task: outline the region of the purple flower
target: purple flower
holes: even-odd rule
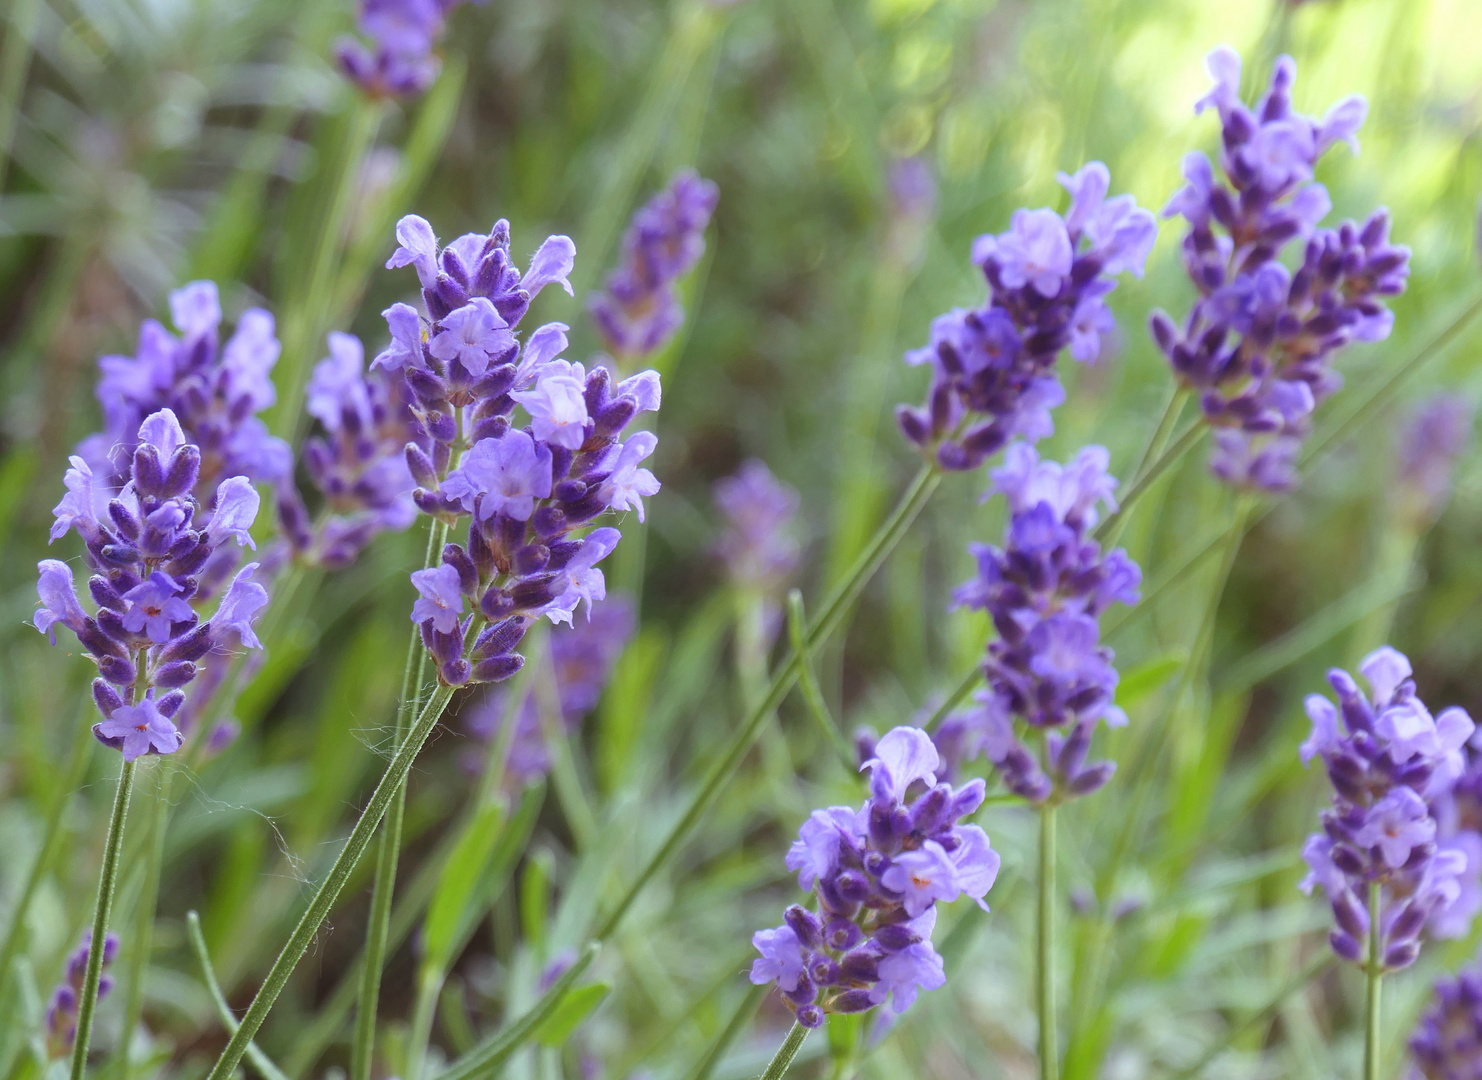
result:
[[[929,737],[917,727],[897,727],[878,741],[864,767],[871,771],[871,798],[858,810],[839,806],[813,812],[786,856],[787,868],[798,871],[800,887],[816,892],[820,906],[817,915],[796,904],[786,910],[784,926],[756,934],[753,943],[761,955],[750,973],[754,984],[776,981],[786,1003],[805,1027],[820,1027],[826,1014],[860,1012],[889,1001],[897,1014],[911,1006],[919,990],[943,986],[942,962],[930,945],[938,902],[949,902],[966,893],[981,902],[997,875],[1000,860],[980,828],[958,823],[983,803],[985,783],[977,779],[958,789],[935,780],[938,757]]]
[[[1017,437],[1034,442],[1054,431],[1050,412],[1065,399],[1054,369],[1059,352],[1069,346],[1075,359],[1089,363],[1099,358],[1102,339],[1116,324],[1104,302],[1120,272],[1139,274],[1156,237],[1156,220],[1127,196],[1105,199],[1111,178],[1104,165],[1094,161],[1073,176],[1059,175],[1072,200],[1064,218],[1050,209],[1015,210],[1008,233],[977,238],[972,259],[981,267],[991,291],[986,305],[972,310],[955,310],[933,322],[929,345],[906,354],[907,364],[932,366],[932,382],[923,408],[899,407],[896,414],[905,437],[947,470],[972,470]]]
[[[80,945],[68,956],[63,980],[53,989],[44,1018],[44,1031],[47,1050],[52,1059],[65,1058],[71,1051],[75,1041],[78,1012],[91,950],[91,931],[85,931]],[[119,939],[116,934],[110,933],[105,936],[101,967],[103,972],[98,985],[97,998],[100,1002],[112,989],[113,981],[106,971],[116,959],[119,949]]]
[[[92,469],[83,458],[76,455],[69,457],[70,466],[63,479],[68,492],[53,510],[55,521],[50,533],[50,541],[56,541],[70,529],[76,528],[85,539],[95,533],[100,516],[106,513],[109,494],[103,486],[95,481]]]
[[[238,571],[211,620],[212,629],[218,634],[230,631],[235,632],[244,647],[259,649],[263,647],[252,626],[257,613],[269,604],[269,596],[264,586],[251,579],[254,572],[260,567],[260,563],[248,563]]]
[[[463,598],[458,570],[452,566],[444,564],[435,567],[416,571],[411,574],[412,582],[420,594],[412,609],[411,620],[420,624],[430,623],[438,633],[451,634],[457,632],[463,605]]]
[[[588,534],[581,542],[580,548],[558,575],[552,587],[556,597],[539,611],[556,624],[572,622],[574,613],[580,604],[585,602],[588,620],[595,602],[604,599],[606,595],[604,574],[594,566],[615,549],[621,534],[614,528],[599,528]]]
[[[57,560],[49,559],[38,562],[37,592],[42,606],[34,613],[33,622],[39,632],[46,633],[52,645],[56,643],[55,626],[59,623],[76,633],[82,630],[86,616],[77,598],[73,573],[67,564]]]
[[[1451,394],[1442,393],[1430,397],[1411,410],[1402,429],[1396,450],[1397,472],[1395,490],[1404,514],[1419,525],[1433,521],[1444,508],[1450,494],[1453,470],[1470,440],[1472,425],[1472,407],[1467,401]]]
[[[1423,1015],[1409,1041],[1410,1054],[1416,1080],[1470,1080],[1482,1074],[1482,972],[1474,964],[1454,977],[1444,977],[1436,983],[1433,1002]]]
[[[580,364],[570,365],[568,374],[559,369],[557,361],[546,366],[532,390],[514,393],[510,396],[525,408],[532,418],[535,437],[551,444],[573,450],[580,449],[586,439],[586,426],[589,422],[584,390],[585,378]]]
[[[636,433],[623,444],[608,482],[610,486],[609,505],[615,510],[636,510],[639,521],[643,523],[645,510],[642,498],[657,494],[661,485],[652,472],[638,465],[652,454],[657,444],[657,437],[651,432],[641,431]]]
[[[388,270],[410,265],[414,267],[424,288],[431,288],[437,284],[438,277],[436,236],[428,222],[417,215],[406,215],[396,223],[395,235],[399,245],[385,264]]]
[[[726,520],[726,529],[716,547],[732,579],[745,587],[775,591],[788,579],[796,568],[800,555],[799,543],[792,533],[801,498],[794,488],[776,479],[763,461],[754,459],[744,462],[736,473],[717,482],[714,487],[714,501]]]
[[[678,174],[669,186],[635,214],[624,237],[620,265],[608,278],[604,290],[593,293],[588,306],[598,329],[613,352],[625,356],[639,356],[655,352],[665,344],[683,323],[684,313],[674,283],[692,268],[704,251],[704,234],[718,199],[718,188],[690,170]]]
[[[989,494],[1003,494],[1011,511],[1003,548],[973,544],[979,574],[954,592],[954,604],[987,611],[998,635],[988,646],[985,670],[987,689],[976,696],[980,706],[953,719],[962,760],[986,753],[1013,792],[1032,802],[1089,794],[1109,780],[1114,766],[1109,762],[1087,763],[1087,753],[1098,722],[1120,727],[1127,718],[1113,703],[1118,677],[1111,650],[1100,643],[1099,616],[1112,603],[1137,603],[1141,571],[1120,549],[1103,556],[1091,533],[1098,520],[1098,506],[1114,507],[1115,480],[1106,471],[1108,453],[1101,447],[1085,447],[1068,466],[1041,460],[1032,447],[1018,443],[1007,451],[1003,466],[994,472]],[[1014,716],[1033,728],[1050,729],[1040,762],[1013,732]]]
[[[1312,872],[1301,885],[1307,893],[1320,884],[1333,909],[1336,925],[1329,938],[1337,955],[1356,963],[1362,961],[1369,922],[1366,910],[1370,888],[1379,888],[1380,953],[1371,959],[1389,970],[1410,965],[1418,955],[1422,930],[1438,920],[1470,918],[1455,907],[1463,895],[1470,843],[1438,842],[1440,816],[1447,818],[1450,838],[1458,834],[1463,747],[1474,728],[1460,709],[1446,709],[1444,725],[1433,720],[1416,695],[1408,659],[1387,646],[1369,655],[1360,666],[1373,694],[1367,698],[1345,671],[1333,670],[1328,677],[1339,698],[1337,708],[1319,698],[1308,699],[1308,711],[1314,723],[1313,735],[1302,748],[1303,762],[1320,757],[1334,789],[1333,806],[1321,813],[1322,831],[1311,836],[1303,852]],[[1337,730],[1340,715],[1346,731]]]
[[[517,521],[528,521],[533,513],[535,500],[549,497],[552,489],[552,456],[550,448],[520,429],[511,429],[500,437],[480,440],[469,452],[460,468],[453,470],[444,482],[443,491],[484,520],[499,512]]]
[[[483,375],[492,359],[515,346],[515,339],[508,329],[507,324],[487,298],[477,296],[467,304],[449,313],[440,320],[441,331],[428,342],[428,350],[434,357],[448,362],[457,361],[473,376]]]
[[[371,408],[364,381],[364,349],[359,339],[350,334],[331,332],[328,336],[329,356],[316,365],[307,388],[306,411],[332,432],[340,429],[347,414],[357,419],[361,425],[369,424]]]
[[[256,546],[249,531],[255,520],[260,504],[260,498],[252,484],[245,476],[227,478],[218,488],[216,508],[206,526],[207,533],[215,537],[233,537],[239,545],[249,547],[255,550]]]
[[[132,633],[145,633],[156,645],[170,640],[173,624],[193,621],[196,615],[188,603],[178,595],[184,591],[182,586],[167,574],[155,570],[149,577],[121,595],[130,603],[122,618],[123,626]]]
[[[1331,365],[1338,351],[1352,342],[1387,338],[1393,319],[1383,300],[1404,290],[1409,250],[1388,243],[1388,214],[1380,209],[1363,224],[1346,221],[1335,230],[1317,227],[1332,205],[1325,190],[1311,179],[1317,159],[1338,140],[1352,143],[1365,111],[1362,99],[1347,98],[1318,123],[1291,110],[1291,88],[1297,72],[1290,56],[1277,60],[1267,92],[1252,109],[1239,100],[1240,57],[1224,46],[1206,60],[1216,88],[1195,107],[1215,106],[1223,122],[1219,178],[1203,154],[1189,154],[1184,163],[1185,184],[1166,205],[1163,216],[1182,216],[1190,227],[1182,245],[1185,268],[1201,295],[1181,326],[1160,311],[1151,320],[1152,334],[1183,386],[1198,391],[1205,419],[1217,429],[1211,468],[1231,485],[1283,490],[1296,484],[1295,460],[1315,408],[1342,385]],[[1283,260],[1283,250],[1295,241],[1305,247],[1299,258]]]
[[[530,266],[520,282],[532,298],[548,284],[560,284],[568,296],[574,296],[573,287],[568,278],[574,267],[575,245],[571,239],[563,235],[554,235],[545,240],[532,258]]]
[[[399,370],[408,365],[422,367],[424,338],[421,319],[416,310],[404,303],[396,303],[381,313],[391,334],[391,342],[372,362],[372,367],[384,367],[390,370]]]
[[[104,744],[122,751],[124,761],[130,762],[145,754],[167,755],[176,752],[184,740],[173,723],[160,710],[151,694],[145,697],[139,704],[115,709],[109,718],[93,726],[95,737]]]

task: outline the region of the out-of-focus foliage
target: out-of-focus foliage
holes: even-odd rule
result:
[[[710,484],[754,456],[801,492],[802,588],[810,598],[838,579],[914,468],[888,409],[921,396],[924,374],[899,362],[941,311],[982,298],[968,248],[1020,206],[1064,205],[1053,174],[1098,157],[1140,204],[1159,208],[1176,187],[1184,152],[1214,146],[1216,122],[1191,110],[1207,86],[1202,56],[1222,41],[1241,49],[1252,88],[1282,50],[1298,59],[1297,107],[1309,114],[1354,91],[1371,102],[1359,157],[1336,150],[1319,167],[1339,219],[1388,204],[1414,270],[1391,340],[1344,354],[1346,385],[1317,418],[1322,438],[1482,292],[1473,235],[1482,174],[1482,8],[1469,0],[1318,0],[1298,5],[1187,0],[747,0],[733,4],[507,0],[457,10],[446,46],[447,71],[468,70],[444,145],[411,139],[434,100],[387,106],[347,224],[346,252],[368,252],[330,314],[380,347],[380,309],[406,295],[408,276],[381,271],[391,234],[364,240],[367,223],[413,208],[447,238],[509,217],[518,242],[562,231],[577,240],[577,300],[547,289],[536,314],[573,324],[573,359],[597,348],[581,302],[611,264],[627,213],[682,166],[694,166],[722,191],[705,259],[686,285],[687,326],[660,359],[666,390],[646,539],[617,553],[609,583],[641,594],[642,626],[574,749],[597,832],[579,837],[567,791],[535,804],[530,851],[476,928],[445,989],[433,1043],[449,1057],[532,1001],[541,971],[640,865],[753,692],[716,543]],[[1464,456],[1451,503],[1432,525],[1402,515],[1392,480],[1401,406],[1438,389],[1482,399],[1481,331],[1469,324],[1273,504],[1240,548],[1218,615],[1208,673],[1184,680],[1234,502],[1193,455],[1139,505],[1123,541],[1144,567],[1149,601],[1111,628],[1131,724],[1104,748],[1123,765],[1112,785],[1062,814],[1066,1080],[1172,1075],[1322,952],[1327,911],[1295,890],[1323,783],[1298,765],[1302,696],[1386,638],[1414,658],[1426,700],[1482,710],[1482,472]],[[51,801],[79,786],[30,916],[28,953],[0,1007],[35,1012],[89,915],[113,764],[86,736],[85,665],[26,626],[67,449],[97,426],[93,358],[130,349],[138,318],[162,312],[166,288],[201,273],[218,278],[229,316],[255,302],[303,328],[309,227],[327,201],[354,107],[327,54],[352,12],[331,0],[12,0],[6,32],[31,41],[0,209],[0,914],[8,913]],[[236,714],[244,734],[227,753],[174,782],[153,954],[144,965],[128,951],[143,875],[125,873],[116,920],[125,939],[119,969],[143,972],[132,1075],[197,1075],[224,1041],[185,937],[185,912],[197,908],[227,996],[242,1006],[387,754],[420,535],[384,536],[353,569],[297,600]],[[597,973],[613,990],[563,1044],[517,1057],[510,1075],[684,1076],[743,998],[749,936],[796,896],[781,856],[810,808],[862,797],[794,695],[684,855],[645,894]],[[824,699],[845,726],[902,724],[960,682],[988,633],[982,616],[946,612],[949,589],[971,572],[966,542],[995,539],[1003,523],[980,475],[950,477],[818,663]],[[1023,1077],[1033,1072],[1032,816],[992,805],[978,817],[1005,858],[990,917],[957,904],[937,935],[951,978],[861,1056],[866,1077]],[[1185,310],[1193,297],[1167,223],[1144,278],[1112,296],[1121,330],[1100,366],[1071,370],[1048,457],[1103,441],[1118,473],[1131,470],[1168,396],[1171,379],[1143,326],[1149,309]],[[1295,1078],[1356,1073],[1360,983],[1331,970],[1237,1038],[1218,1075]],[[363,940],[366,890],[354,888],[287,991],[259,1041],[295,1078],[346,1064],[348,1026],[314,1022],[346,1007],[342,982]],[[413,773],[400,896],[431,888],[434,854],[469,800],[468,739],[454,718]],[[1385,1032],[1394,1063],[1436,970],[1472,954],[1471,941],[1435,948],[1392,985]],[[378,1075],[396,1075],[421,945],[406,940],[390,959]],[[786,1013],[771,999],[715,1075],[754,1076],[777,1045]],[[115,991],[101,1011],[99,1049],[116,1054],[129,994]],[[904,199],[894,179],[908,159],[926,165],[936,192]],[[0,1034],[0,1075],[31,1076],[27,1048]],[[281,363],[301,372],[323,353],[317,340]],[[1211,544],[1214,556],[1154,590]],[[799,1062],[828,1053],[815,1038]]]

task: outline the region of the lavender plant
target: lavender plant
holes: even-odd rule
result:
[[[1278,58],[1266,93],[1251,107],[1239,98],[1241,59],[1225,46],[1210,53],[1205,63],[1216,85],[1196,106],[1196,113],[1214,106],[1221,120],[1220,176],[1202,152],[1184,158],[1185,184],[1163,210],[1164,216],[1182,216],[1190,226],[1182,246],[1183,261],[1199,297],[1181,326],[1160,310],[1152,314],[1150,329],[1183,388],[1199,393],[1203,417],[1216,431],[1211,469],[1227,483],[1269,490],[1287,489],[1296,483],[1296,458],[1317,405],[1342,387],[1342,378],[1332,367],[1337,353],[1352,342],[1381,342],[1390,336],[1394,318],[1384,301],[1403,292],[1409,269],[1409,248],[1389,243],[1389,214],[1381,207],[1362,224],[1346,220],[1335,229],[1318,227],[1332,207],[1326,188],[1312,179],[1317,160],[1340,141],[1356,151],[1368,104],[1356,95],[1336,103],[1319,122],[1293,111],[1291,96],[1297,65],[1288,55]],[[1293,242],[1304,245],[1294,272],[1281,259]]]
[[[1475,726],[1464,710],[1452,706],[1433,718],[1417,696],[1408,659],[1387,645],[1364,659],[1359,668],[1373,691],[1368,697],[1345,671],[1333,670],[1328,678],[1338,696],[1338,705],[1317,694],[1306,699],[1314,730],[1300,750],[1304,764],[1320,756],[1334,790],[1333,806],[1321,814],[1322,831],[1311,836],[1302,852],[1311,872],[1301,885],[1306,893],[1320,885],[1331,904],[1336,926],[1329,935],[1333,950],[1340,958],[1363,966],[1368,982],[1365,1076],[1374,1076],[1378,1067],[1380,991],[1382,975],[1415,963],[1427,921],[1459,900],[1467,856],[1455,847],[1438,848],[1434,801],[1464,773],[1463,749]]]
[[[57,985],[50,996],[44,1022],[47,1052],[53,1059],[70,1056],[78,1035],[78,1017],[90,960],[91,932],[85,934],[82,943],[68,956],[63,980]],[[106,971],[118,954],[119,937],[110,933],[105,939],[100,965]],[[108,995],[114,985],[111,976],[104,974],[97,979],[96,998],[100,1001]]]
[[[945,985],[942,960],[931,945],[939,901],[947,904],[966,894],[987,910],[984,899],[997,875],[1001,862],[981,827],[960,823],[982,804],[986,784],[978,778],[957,789],[935,780],[939,759],[929,737],[917,728],[897,727],[880,739],[864,767],[870,771],[871,796],[859,810],[842,805],[813,812],[785,858],[788,869],[798,871],[799,887],[818,896],[819,912],[794,904],[785,910],[783,926],[755,933],[752,943],[760,954],[749,972],[754,985],[775,983],[802,1028],[817,1029],[829,1014],[860,1013],[887,1002],[896,1014],[906,1012],[920,992]]]
[[[1409,1075],[1414,1080],[1472,1080],[1482,1074],[1482,976],[1474,966],[1451,977],[1444,977],[1436,983],[1433,1001],[1409,1040],[1411,1067]]]
[[[1100,356],[1101,338],[1115,323],[1104,301],[1123,271],[1139,276],[1156,237],[1156,220],[1127,195],[1106,199],[1111,177],[1102,162],[1092,162],[1073,175],[1057,174],[1072,199],[1064,216],[1046,208],[1015,211],[1008,233],[983,236],[975,240],[972,256],[989,283],[990,295],[984,307],[970,310],[956,309],[934,321],[929,345],[905,354],[908,365],[931,364],[932,379],[924,407],[899,406],[896,415],[905,437],[945,470],[972,470],[1017,437],[1034,442],[1054,431],[1050,411],[1064,401],[1064,391],[1053,370],[1059,355],[1067,346],[1078,361],[1091,364]]]
[[[343,72],[372,97],[414,96],[425,92],[436,78],[440,69],[440,59],[435,50],[446,30],[446,19],[462,0],[363,0],[358,4],[357,24],[360,34],[368,43],[348,35],[340,39],[336,46],[336,57]]]

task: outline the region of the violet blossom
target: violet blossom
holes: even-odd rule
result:
[[[119,488],[94,474],[84,459],[74,456],[66,477],[68,493],[56,507],[52,540],[74,529],[85,542],[84,560],[94,572],[87,584],[96,610],[90,616],[77,598],[72,567],[54,558],[40,561],[37,591],[41,604],[32,622],[55,643],[56,626],[69,628],[99,668],[92,695],[104,719],[93,728],[96,737],[131,761],[144,754],[172,754],[184,740],[173,719],[185,702],[184,688],[194,681],[210,655],[222,656],[239,647],[260,648],[251,621],[267,602],[266,588],[251,579],[257,563],[241,568],[205,622],[211,592],[202,586],[212,568],[231,564],[233,547],[252,545],[250,530],[260,501],[252,482],[241,476],[226,478],[215,487],[215,507],[208,517],[193,492],[200,489],[202,449],[189,441],[173,411],[163,409],[145,418],[138,428],[129,467]]]
[[[1115,324],[1104,302],[1123,271],[1139,276],[1158,231],[1155,219],[1128,195],[1106,199],[1111,177],[1102,162],[1091,162],[1074,175],[1058,174],[1071,199],[1064,216],[1047,209],[1015,210],[1008,233],[980,236],[971,255],[986,277],[990,294],[984,306],[955,310],[934,320],[928,345],[905,354],[908,365],[929,365],[933,375],[924,407],[898,406],[897,417],[905,437],[946,470],[970,470],[1017,437],[1034,442],[1054,431],[1050,411],[1065,400],[1055,369],[1057,358],[1067,346],[1076,360],[1092,364],[1101,354],[1101,337]]]
[[[588,306],[598,330],[611,350],[621,358],[641,357],[658,351],[683,324],[684,313],[676,288],[676,282],[696,264],[705,249],[704,234],[719,197],[717,186],[691,170],[680,171],[667,187],[636,212],[624,236],[619,267],[606,279],[605,288],[591,295]]]
[[[1471,437],[1473,419],[1471,403],[1451,393],[1438,393],[1417,404],[1407,415],[1396,446],[1397,470],[1395,493],[1403,516],[1417,527],[1423,527],[1438,518],[1450,497],[1454,470]]]
[[[420,594],[412,613],[447,685],[500,681],[516,672],[524,659],[513,651],[534,618],[569,624],[584,606],[587,614],[607,593],[600,562],[614,549],[621,534],[609,526],[581,532],[607,511],[643,510],[642,499],[659,491],[658,480],[640,463],[651,455],[658,440],[644,431],[622,443],[621,434],[640,412],[657,410],[661,398],[658,373],[647,371],[617,382],[605,366],[592,369],[563,359],[567,326],[549,323],[521,338],[521,324],[534,295],[551,283],[569,291],[575,248],[565,236],[551,236],[540,246],[523,276],[511,263],[509,224],[500,220],[489,235],[468,234],[440,248],[427,221],[408,215],[395,228],[399,245],[386,265],[416,269],[426,313],[398,303],[384,312],[392,340],[371,365],[404,388],[411,411],[403,459],[415,485],[410,497],[417,508],[467,532],[465,542],[445,545],[440,565],[413,575]],[[528,422],[516,423],[519,408]]]
[[[1482,970],[1474,965],[1451,977],[1443,977],[1436,984],[1432,1003],[1423,1015],[1409,1041],[1412,1070],[1409,1074],[1410,1080],[1475,1080],[1482,1075]]]
[[[966,894],[986,910],[985,899],[1001,864],[980,827],[959,823],[981,806],[986,785],[978,778],[957,789],[936,780],[938,756],[928,736],[917,728],[897,727],[880,739],[864,768],[870,770],[871,796],[859,810],[840,805],[815,811],[803,825],[785,860],[788,869],[798,871],[800,887],[818,894],[818,914],[796,904],[785,909],[783,926],[755,933],[753,943],[760,955],[749,973],[753,984],[775,983],[800,1024],[816,1029],[830,1013],[857,1013],[888,1003],[896,1015],[911,1007],[919,991],[940,988],[946,981],[941,958],[931,946],[938,902],[948,903]]]
[[[358,29],[369,44],[350,36],[343,37],[336,44],[336,57],[342,70],[370,97],[414,96],[424,92],[436,78],[441,66],[435,49],[445,32],[447,17],[462,0],[360,0],[357,16]]]
[[[1427,922],[1459,901],[1470,857],[1463,846],[1438,844],[1438,822],[1432,804],[1450,791],[1465,769],[1464,748],[1476,729],[1464,710],[1450,707],[1434,718],[1417,696],[1408,659],[1387,645],[1366,657],[1359,667],[1373,693],[1367,697],[1347,672],[1335,668],[1328,677],[1339,698],[1337,706],[1321,695],[1310,695],[1305,704],[1314,729],[1300,750],[1304,764],[1321,757],[1334,791],[1333,805],[1321,813],[1322,830],[1309,838],[1303,853],[1311,871],[1301,885],[1305,893],[1320,885],[1332,908],[1336,925],[1329,937],[1334,951],[1345,960],[1362,963],[1370,927],[1370,890],[1378,889],[1379,953],[1369,960],[1387,971],[1407,967],[1417,959]]]
[[[64,1058],[70,1054],[75,1042],[79,1008],[91,951],[92,931],[84,931],[81,943],[68,957],[63,978],[52,992],[44,1018],[43,1028],[47,1053],[53,1059]],[[101,964],[105,973],[100,976],[97,991],[97,1000],[102,1001],[113,988],[113,978],[105,971],[116,959],[120,944],[119,937],[112,932],[105,935]]]
[[[1294,112],[1290,98],[1297,68],[1289,55],[1278,58],[1267,93],[1251,108],[1239,101],[1240,56],[1223,46],[1206,59],[1216,87],[1196,105],[1196,113],[1214,106],[1223,126],[1218,176],[1206,155],[1192,152],[1184,159],[1185,184],[1166,205],[1163,216],[1182,216],[1190,226],[1182,247],[1185,267],[1200,295],[1181,326],[1160,310],[1151,318],[1151,332],[1182,385],[1199,393],[1204,419],[1216,429],[1211,468],[1231,484],[1279,491],[1296,484],[1295,460],[1317,405],[1343,385],[1332,365],[1337,352],[1354,341],[1376,342],[1388,338],[1394,318],[1383,301],[1404,291],[1410,250],[1388,243],[1389,213],[1381,208],[1362,224],[1346,220],[1335,229],[1318,228],[1332,206],[1326,189],[1312,179],[1317,160],[1332,146],[1345,141],[1355,150],[1367,107],[1362,97],[1346,97],[1317,121]],[[1304,246],[1293,272],[1281,259],[1293,241]]]
[[[1141,571],[1121,548],[1104,555],[1092,536],[1101,503],[1114,510],[1115,479],[1107,473],[1108,452],[1100,446],[1085,447],[1068,466],[1040,459],[1034,448],[1022,443],[1011,446],[988,494],[999,493],[1007,499],[1010,515],[1003,546],[972,545],[979,574],[955,590],[955,604],[988,612],[998,637],[988,645],[984,668],[986,688],[976,694],[977,708],[954,717],[938,735],[961,761],[985,754],[994,764],[1009,789],[1034,804],[1090,794],[1111,779],[1116,763],[1086,761],[1098,722],[1115,727],[1126,723],[1126,715],[1113,703],[1118,679],[1112,649],[1100,643],[1099,617],[1112,603],[1136,604]],[[1039,760],[1014,732],[1015,719],[1044,734],[1045,759]]]

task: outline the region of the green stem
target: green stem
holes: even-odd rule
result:
[[[1379,1080],[1381,1052],[1380,1022],[1381,1018],[1381,983],[1383,972],[1382,958],[1380,954],[1381,938],[1381,903],[1379,885],[1370,882],[1368,895],[1369,933],[1368,947],[1366,1013],[1364,1061],[1364,1080]]]
[[[1056,1033],[1056,1010],[1054,964],[1055,940],[1056,807],[1053,801],[1048,801],[1040,807],[1040,839],[1037,918],[1037,950],[1036,955],[1038,1000],[1040,1080],[1056,1080],[1058,1073],[1058,1043]]]
[[[1173,389],[1157,425],[1136,465],[1130,473],[1133,488],[1129,490],[1129,499],[1148,469],[1150,462],[1161,461],[1177,420],[1190,394],[1189,390],[1180,386]],[[1127,516],[1119,515],[1115,524],[1108,532],[1104,541],[1106,547],[1114,547],[1120,539],[1128,520]]]
[[[380,986],[398,866],[405,801],[405,781],[396,786],[378,841],[372,897],[360,983],[354,1036],[351,1051],[350,1080],[369,1080],[373,1055]],[[410,720],[419,711],[426,674],[427,652],[421,646],[419,630],[414,626],[410,636],[400,692],[396,731],[397,745],[402,741]],[[432,566],[447,527],[435,521],[430,523],[423,567]]]
[[[143,848],[147,861],[143,869],[144,877],[135,905],[133,924],[129,931],[127,947],[130,959],[125,979],[123,1037],[115,1051],[117,1075],[126,1080],[130,1077],[129,1049],[133,1033],[142,1021],[144,998],[144,983],[152,950],[154,922],[164,850],[164,845],[173,772],[171,762],[163,758],[154,770],[155,781],[147,812],[147,826]]]
[[[215,1006],[219,1017],[229,1033],[234,1033],[239,1024],[223,994],[210,961],[209,952],[201,927],[199,915],[194,909],[187,913],[187,931],[190,944],[200,966],[203,980]],[[247,1058],[266,1080],[288,1080],[286,1074],[253,1042],[249,1042],[246,1052]]]
[[[832,746],[847,770],[853,773],[858,767],[857,756],[848,738],[840,728],[829,710],[816,676],[811,653],[806,641],[806,618],[801,592],[795,588],[788,594],[788,624],[790,643],[799,660],[799,687],[808,711],[825,740]]]
[[[510,1056],[555,1012],[577,980],[591,964],[600,949],[599,942],[591,941],[570,968],[559,977],[533,1006],[517,1020],[483,1041],[472,1050],[462,1056],[447,1070],[439,1075],[437,1080],[472,1080],[477,1077],[487,1080],[497,1075]]]
[[[808,1029],[795,1022],[783,1043],[759,1080],[780,1080],[786,1073],[808,1033]]]
[[[611,912],[601,921],[594,937],[605,942],[616,930],[637,896],[682,844],[726,784],[737,775],[738,766],[751,747],[767,717],[774,711],[799,677],[800,657],[790,649],[761,699],[755,703],[720,757],[714,762],[688,806]],[[853,569],[824,605],[821,616],[805,637],[810,648],[816,649],[832,633],[858,594],[899,541],[926,504],[940,481],[940,474],[930,466],[922,469],[890,515],[858,558]]]
[[[1109,538],[1120,534],[1123,520],[1131,508],[1147,491],[1169,467],[1178,462],[1208,434],[1209,428],[1201,418],[1196,418],[1184,431],[1173,444],[1163,451],[1153,463],[1147,467],[1120,499],[1118,510],[1107,517],[1098,527],[1093,535],[1097,540],[1110,543]]]
[[[687,1075],[684,1080],[709,1080],[717,1065],[730,1046],[754,1015],[760,1005],[768,986],[750,986],[731,1017]]]
[[[335,861],[275,961],[235,1032],[208,1074],[208,1080],[226,1080],[239,1064],[247,1044],[256,1034],[296,966],[324,922],[348,879],[364,854],[380,822],[420,750],[453,697],[454,688],[440,685],[423,709],[405,740],[401,742]]]
[[[72,1080],[83,1080],[86,1070],[108,924],[114,898],[125,823],[136,766],[135,761],[123,761],[105,843],[104,854],[95,904],[88,958],[80,1000],[70,1076]]]
[[[961,704],[984,677],[981,662],[977,662],[959,681],[953,690],[934,711],[923,726],[926,731],[934,732],[950,713]]]
[[[31,40],[41,6],[40,0],[16,0],[10,10],[3,49],[0,53],[0,193],[3,191],[20,102],[32,56]]]

